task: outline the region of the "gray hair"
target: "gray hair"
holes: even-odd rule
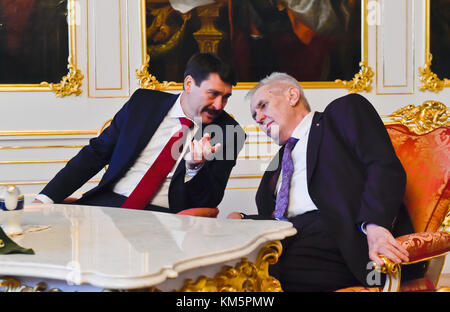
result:
[[[297,80],[293,77],[285,73],[278,72],[274,72],[263,79],[252,89],[249,91],[245,97],[246,100],[250,99],[256,92],[259,89],[265,86],[283,84],[297,89],[300,91],[301,99],[303,105],[307,111],[311,111],[310,106],[304,94],[303,89]]]

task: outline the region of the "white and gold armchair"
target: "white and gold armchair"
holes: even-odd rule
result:
[[[400,109],[388,116],[381,116],[390,119],[385,124],[397,154],[407,174],[407,182],[404,202],[413,223],[415,233],[395,238],[408,250],[410,261],[396,264],[386,258],[384,266],[375,268],[387,276],[385,286],[368,288],[359,286],[342,289],[337,291],[353,291],[357,292],[368,291],[378,292],[383,291],[395,292],[420,291],[450,291],[450,287],[436,288],[445,262],[445,256],[450,250],[450,110],[442,103],[434,101],[427,101],[419,106],[410,105]],[[420,262],[428,262],[425,277],[401,283],[401,270],[403,266]]]

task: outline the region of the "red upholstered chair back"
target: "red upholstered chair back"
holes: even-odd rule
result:
[[[406,191],[404,201],[414,226],[415,232],[432,231],[437,231],[449,210],[450,204],[450,127],[440,127],[425,134],[417,134],[410,132],[408,128],[400,124],[392,124],[386,126],[397,155],[399,158],[407,174],[407,180]]]

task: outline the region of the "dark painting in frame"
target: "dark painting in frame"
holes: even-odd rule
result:
[[[439,92],[445,87],[450,87],[450,81],[449,77],[450,67],[450,0],[425,0],[425,62],[424,66],[419,68],[420,79],[422,84],[418,89],[422,91],[429,90],[427,91]]]
[[[308,0],[319,4],[307,9],[301,6],[302,1],[248,0],[224,0],[220,1],[196,0],[189,1],[173,0],[142,0],[143,19],[145,23],[143,27],[144,55],[148,56],[143,62],[150,74],[140,76],[152,81],[149,88],[168,89],[180,89],[185,65],[190,56],[196,52],[214,52],[234,65],[238,74],[238,88],[248,88],[273,71],[280,71],[290,73],[307,88],[347,87],[347,80],[354,79],[356,72],[367,81],[366,92],[370,88],[371,76],[366,80],[366,72],[362,72],[367,61],[367,28],[365,19],[367,7],[367,0],[344,1]],[[316,12],[316,18],[310,18],[312,12]],[[369,67],[368,73],[373,76]]]
[[[0,0],[0,91],[54,91],[59,97],[74,93],[78,95],[81,93],[80,87],[83,76],[76,67],[76,12],[77,2],[73,0],[23,0],[19,1],[5,0]]]

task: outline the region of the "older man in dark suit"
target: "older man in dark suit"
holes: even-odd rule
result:
[[[327,291],[361,284],[368,285],[369,258],[379,264],[383,263],[380,254],[396,262],[407,261],[408,253],[393,237],[394,228],[406,232],[412,232],[412,226],[402,203],[406,180],[406,175],[400,162],[396,155],[382,121],[372,105],[362,96],[354,94],[338,98],[327,106],[324,112],[312,112],[300,86],[294,78],[282,73],[274,73],[260,82],[250,93],[252,115],[261,128],[282,147],[263,176],[256,197],[258,215],[250,216],[232,212],[228,218],[274,219],[291,221],[298,231],[297,235],[283,241],[283,253],[272,272],[278,278],[286,291]]]
[[[223,110],[231,94],[232,87],[235,83],[234,70],[214,54],[200,53],[193,56],[187,64],[184,82],[184,90],[181,95],[149,90],[138,90],[115,116],[110,125],[100,136],[91,140],[48,184],[34,202],[61,202],[107,165],[109,165],[99,184],[76,201],[77,204],[119,207],[177,213],[185,209],[199,207],[216,207],[222,199],[229,176],[245,140],[245,133],[236,121]]]

